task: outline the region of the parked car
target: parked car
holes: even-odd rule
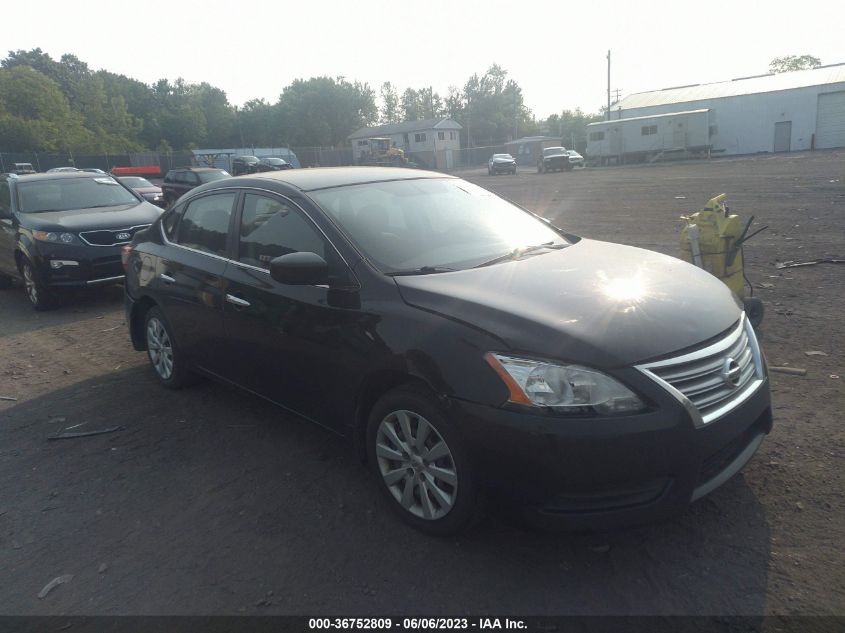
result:
[[[543,149],[543,155],[537,166],[538,173],[557,171],[571,171],[577,163],[570,160],[570,156],[567,149],[563,147],[548,147]]]
[[[118,177],[117,180],[134,191],[139,194],[147,201],[160,207],[166,206],[161,188],[153,184],[145,178],[139,177],[128,176],[124,177]]]
[[[466,527],[478,511],[481,492],[527,505],[532,516],[571,528],[607,527],[668,517],[727,481],[750,459],[772,426],[768,378],[756,337],[734,295],[717,278],[679,259],[626,246],[579,238],[467,181],[433,172],[355,167],[272,172],[207,184],[194,190],[125,248],[127,322],[134,348],[146,351],[156,376],[165,387],[178,388],[200,374],[240,386],[351,439],[372,469],[388,502],[410,525],[435,534],[451,533]]]
[[[505,173],[516,174],[517,168],[516,160],[509,154],[493,154],[488,162],[488,175],[496,175],[503,172]]]
[[[69,173],[53,173],[0,177],[0,287],[9,287],[14,278],[22,278],[29,299],[36,310],[45,310],[56,306],[59,292],[66,289],[122,282],[124,273],[121,263],[121,247],[129,243],[136,232],[149,226],[161,214],[161,209],[151,205],[110,177],[77,171]]]
[[[229,173],[222,169],[198,167],[184,167],[168,170],[161,188],[165,206],[171,205],[183,194],[202,184],[230,177]]]
[[[9,172],[16,175],[24,175],[37,173],[32,164],[23,162],[21,163],[13,163],[12,170]]]
[[[260,159],[257,171],[261,172],[268,171],[275,171],[288,169],[292,169],[293,165],[280,158],[274,157],[266,157]]]
[[[100,174],[105,174],[108,173],[101,169],[97,168],[80,168],[80,172],[81,171]]]
[[[69,166],[63,166],[61,167],[56,167],[49,169],[44,173],[57,173],[72,172],[76,172],[81,171],[75,167]]]
[[[574,150],[566,150],[566,153],[569,158],[569,163],[571,167],[584,166],[585,162],[584,158],[581,154]]]
[[[255,173],[259,171],[259,159],[254,156],[237,156],[232,159],[231,167],[232,169],[232,175],[235,176],[252,173]]]

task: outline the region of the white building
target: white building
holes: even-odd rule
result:
[[[685,86],[632,94],[611,107],[611,121],[708,109],[710,150],[715,154],[743,154],[845,147],[845,64],[836,64],[809,70],[763,75],[709,84]]]
[[[429,119],[377,126],[359,129],[348,137],[352,144],[354,162],[358,163],[362,154],[369,149],[368,138],[390,138],[395,147],[402,149],[410,160],[414,160],[429,168],[448,169],[453,168],[456,157],[452,153],[460,149],[460,131],[463,127],[452,119]]]

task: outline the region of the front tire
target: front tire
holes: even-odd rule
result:
[[[40,277],[34,266],[28,259],[24,259],[21,266],[21,271],[27,296],[35,311],[46,311],[56,308],[58,304],[56,297],[43,282]]]
[[[157,378],[161,384],[168,388],[177,389],[192,383],[196,377],[187,367],[187,360],[181,351],[173,335],[172,330],[161,309],[153,306],[145,315],[144,328],[145,341],[149,359]]]
[[[468,528],[478,514],[479,508],[477,485],[463,439],[442,409],[424,389],[413,386],[403,386],[389,392],[378,401],[370,413],[367,430],[367,450],[369,462],[389,503],[405,522],[424,532],[435,535],[456,534]]]

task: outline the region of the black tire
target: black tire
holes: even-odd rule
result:
[[[476,478],[462,436],[444,411],[426,389],[413,385],[405,385],[391,391],[381,397],[370,412],[366,436],[368,461],[388,502],[404,521],[419,530],[434,535],[442,536],[460,533],[470,527],[480,515],[480,500]],[[439,456],[430,462],[427,457],[435,447]],[[421,432],[425,435],[421,447],[417,445]],[[411,442],[407,442],[405,428],[409,429]],[[423,423],[427,423],[428,429],[424,431]]]
[[[764,304],[759,298],[753,297],[748,297],[743,300],[745,312],[752,326],[756,329],[762,323],[764,315]]]
[[[537,172],[538,174],[543,173],[543,167],[542,163],[538,163],[537,168]]]
[[[490,168],[488,166],[488,176],[492,176],[494,175],[494,171]]]
[[[148,355],[154,373],[161,384],[170,389],[178,389],[196,382],[197,376],[189,370],[187,360],[181,351],[175,338],[172,329],[163,312],[159,307],[155,306],[148,310],[144,317],[144,326],[143,333]]]
[[[517,172],[516,169],[514,169],[510,172],[511,174],[512,175],[516,175]]]
[[[31,263],[29,259],[24,258],[21,263],[21,273],[24,280],[25,291],[30,302],[36,311],[45,311],[55,309],[58,305],[57,297],[43,281],[36,267]]]

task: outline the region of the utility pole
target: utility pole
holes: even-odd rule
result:
[[[611,52],[612,51],[608,50],[607,57],[607,120],[610,121],[611,97],[611,90],[610,86],[611,80]]]
[[[518,105],[516,88],[514,86],[514,133],[513,140],[516,140],[518,137]]]

